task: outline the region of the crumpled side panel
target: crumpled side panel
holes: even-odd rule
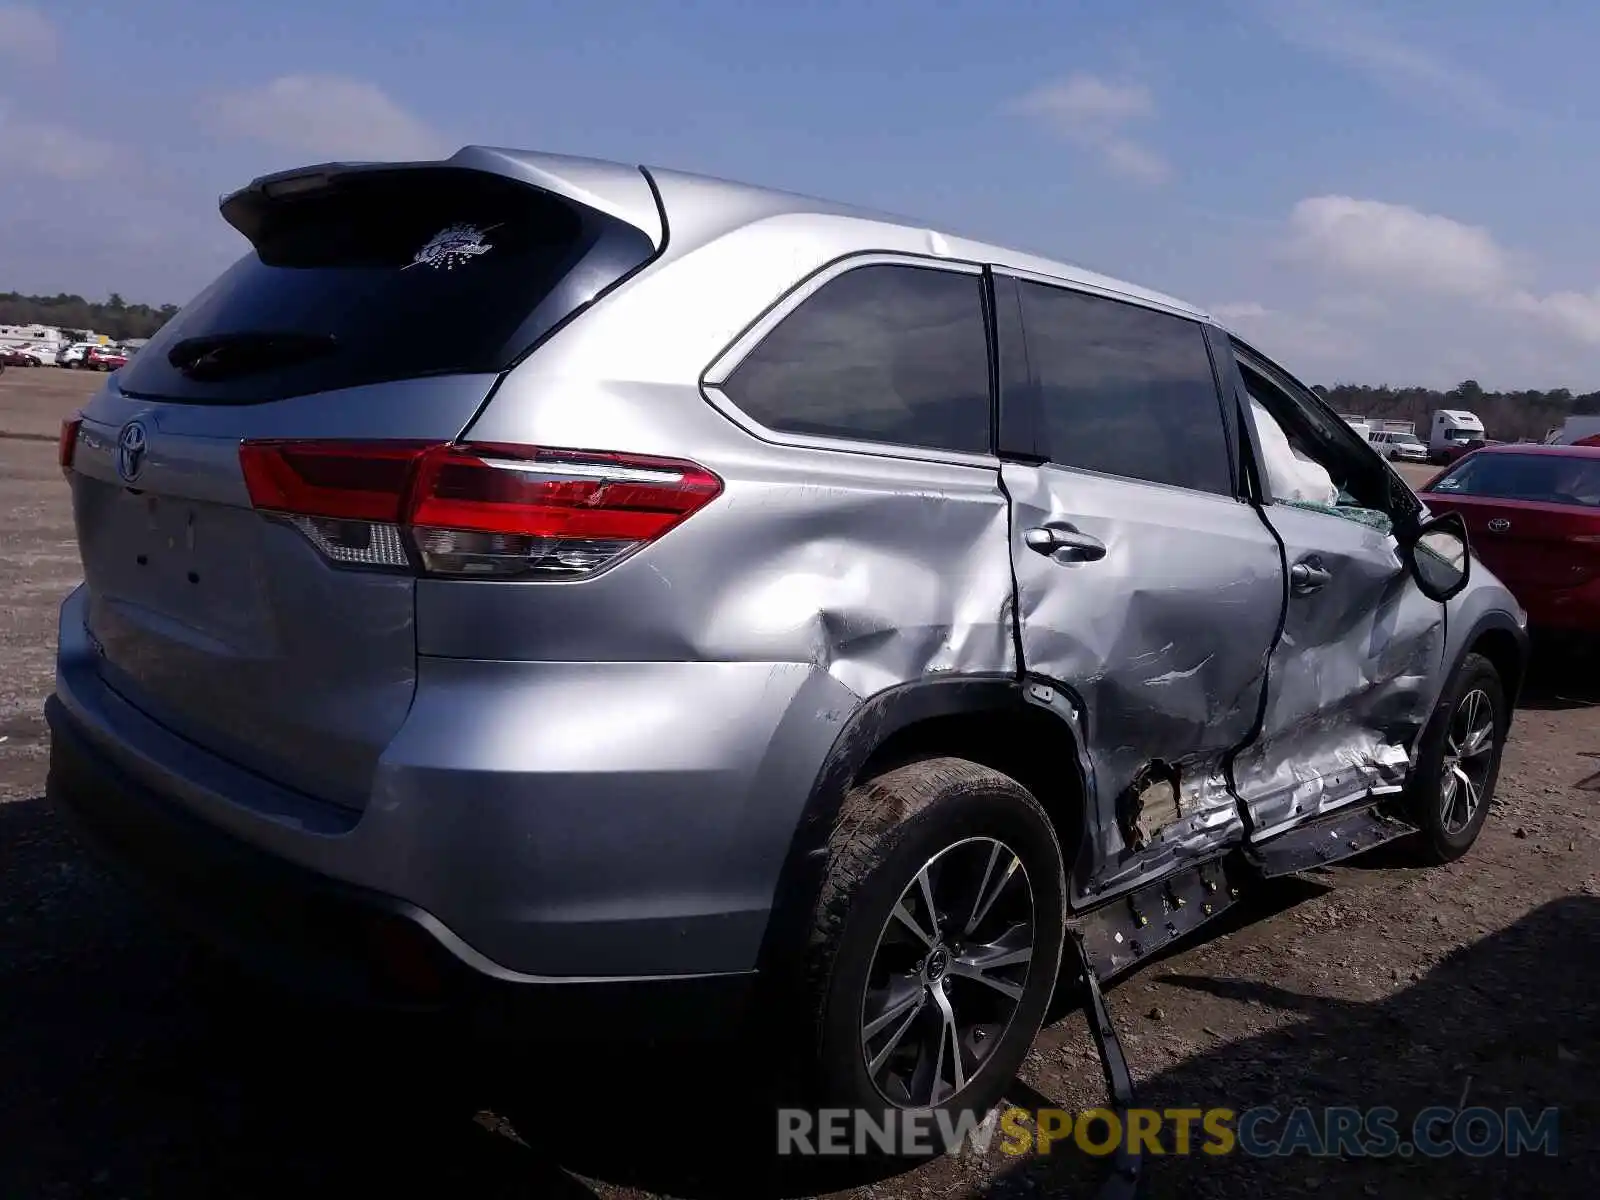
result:
[[[1273,656],[1262,738],[1236,759],[1233,776],[1259,839],[1280,831],[1289,823],[1314,817],[1377,789],[1399,786],[1409,768],[1411,747],[1428,717],[1444,650],[1443,607],[1420,594],[1388,534],[1336,516],[1275,504],[1268,515],[1283,536],[1291,563],[1315,553],[1329,572],[1329,581],[1319,592],[1291,597],[1283,637]]]
[[[1242,840],[1243,823],[1219,758],[1215,758],[1188,764],[1179,774],[1175,820],[1155,826],[1147,844],[1130,839],[1126,819],[1101,825],[1097,832],[1100,860],[1108,866],[1096,882],[1096,891],[1120,890],[1189,862],[1213,855],[1219,847]],[[1129,792],[1123,792],[1121,806],[1137,809]]]
[[[740,570],[703,589],[707,606],[696,628],[700,651],[708,656],[765,654],[812,662],[861,697],[932,674],[1015,672],[1011,621],[1012,586],[1004,499],[997,492],[919,490],[911,495],[876,489],[807,487],[804,494],[729,495],[721,513],[721,535],[732,540],[743,504],[751,507],[750,539],[730,551]]]
[[[539,445],[598,447],[692,458],[724,480],[723,494],[679,527],[613,568],[578,583],[486,587],[454,580],[423,579],[417,587],[419,650],[427,655],[531,661],[728,661],[814,664],[863,699],[884,688],[944,673],[1012,674],[1016,670],[1007,500],[999,488],[998,466],[763,443],[738,427],[694,391],[640,384],[586,384],[557,377],[523,394],[500,396],[506,415],[480,436]]]
[[[1226,498],[1047,467],[1006,464],[1002,474],[1016,509],[1015,550],[1025,666],[1029,674],[1059,682],[1079,699],[1095,782],[1095,834],[1103,874],[1100,885],[1133,879],[1178,858],[1210,852],[1241,834],[1241,821],[1218,773],[1224,757],[1247,738],[1261,708],[1268,654],[1283,610],[1282,562],[1278,544],[1253,508]],[[1178,818],[1143,845],[1136,845],[1119,813],[1127,790],[1156,762],[1177,774]],[[1026,547],[1027,528],[1063,522],[1103,543],[1107,553],[1095,562],[1064,562]]]

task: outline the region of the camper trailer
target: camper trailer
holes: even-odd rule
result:
[[[1471,443],[1482,443],[1485,439],[1485,429],[1480,419],[1473,413],[1462,410],[1439,410],[1434,413],[1428,444],[1429,458],[1436,463],[1449,463],[1466,451]]]

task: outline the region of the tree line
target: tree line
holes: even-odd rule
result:
[[[104,301],[90,301],[78,295],[62,293],[55,296],[29,296],[10,292],[0,294],[0,325],[40,324],[69,331],[102,333],[117,341],[150,337],[178,311],[178,305],[167,304],[156,307],[140,303],[130,304],[114,292]]]
[[[1480,417],[1489,438],[1506,441],[1541,440],[1550,429],[1560,426],[1568,416],[1600,414],[1600,390],[1574,395],[1569,389],[1500,391],[1486,391],[1476,380],[1468,380],[1445,392],[1427,388],[1338,384],[1332,387],[1318,386],[1314,388],[1341,414],[1414,422],[1417,433],[1426,441],[1433,413],[1439,409],[1467,410]]]

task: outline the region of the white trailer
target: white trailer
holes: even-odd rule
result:
[[[1358,415],[1341,414],[1341,418],[1356,432],[1365,440],[1370,440],[1372,427],[1365,417]]]
[[[1428,445],[1430,456],[1441,456],[1460,449],[1463,443],[1485,439],[1485,429],[1480,419],[1473,413],[1463,410],[1439,410],[1434,413]]]

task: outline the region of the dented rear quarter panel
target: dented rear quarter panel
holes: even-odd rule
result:
[[[739,423],[703,384],[703,374],[756,318],[806,276],[855,248],[929,255],[926,235],[851,217],[763,216],[758,203],[754,225],[726,229],[726,213],[672,224],[668,253],[559,333],[507,376],[465,438],[692,459],[723,479],[723,493],[668,535],[596,576],[576,582],[478,583],[422,579],[417,585],[418,649],[425,658],[588,664],[729,663],[770,667],[781,715],[751,723],[749,693],[702,673],[692,694],[664,698],[674,718],[635,727],[634,710],[648,700],[592,691],[595,706],[566,723],[572,737],[587,724],[612,761],[671,771],[671,745],[703,743],[706,729],[723,729],[740,743],[717,742],[727,761],[752,766],[697,783],[702,811],[725,816],[725,833],[648,865],[658,896],[703,897],[729,879],[748,897],[761,877],[776,894],[782,861],[799,828],[830,749],[851,738],[851,723],[869,699],[902,685],[972,676],[1016,676],[1007,506],[995,458],[846,443],[820,445],[766,436]],[[618,820],[649,800],[620,793],[603,808]],[[638,672],[638,680],[672,678],[670,674]],[[688,907],[674,898],[659,909]]]
[[[760,436],[739,424],[701,383],[706,371],[754,321],[807,276],[844,256],[871,251],[908,254],[939,263],[924,232],[850,215],[767,214],[771,194],[751,193],[747,225],[722,207],[693,204],[700,182],[661,180],[672,222],[668,252],[511,372],[467,438],[689,458],[722,477],[724,493],[671,534],[597,577],[583,581],[488,587],[426,580],[419,586],[419,647],[424,654],[568,660],[694,660],[805,663],[833,676],[861,699],[900,683],[938,674],[1014,672],[1007,506],[993,457]],[[674,186],[689,197],[675,208]]]

